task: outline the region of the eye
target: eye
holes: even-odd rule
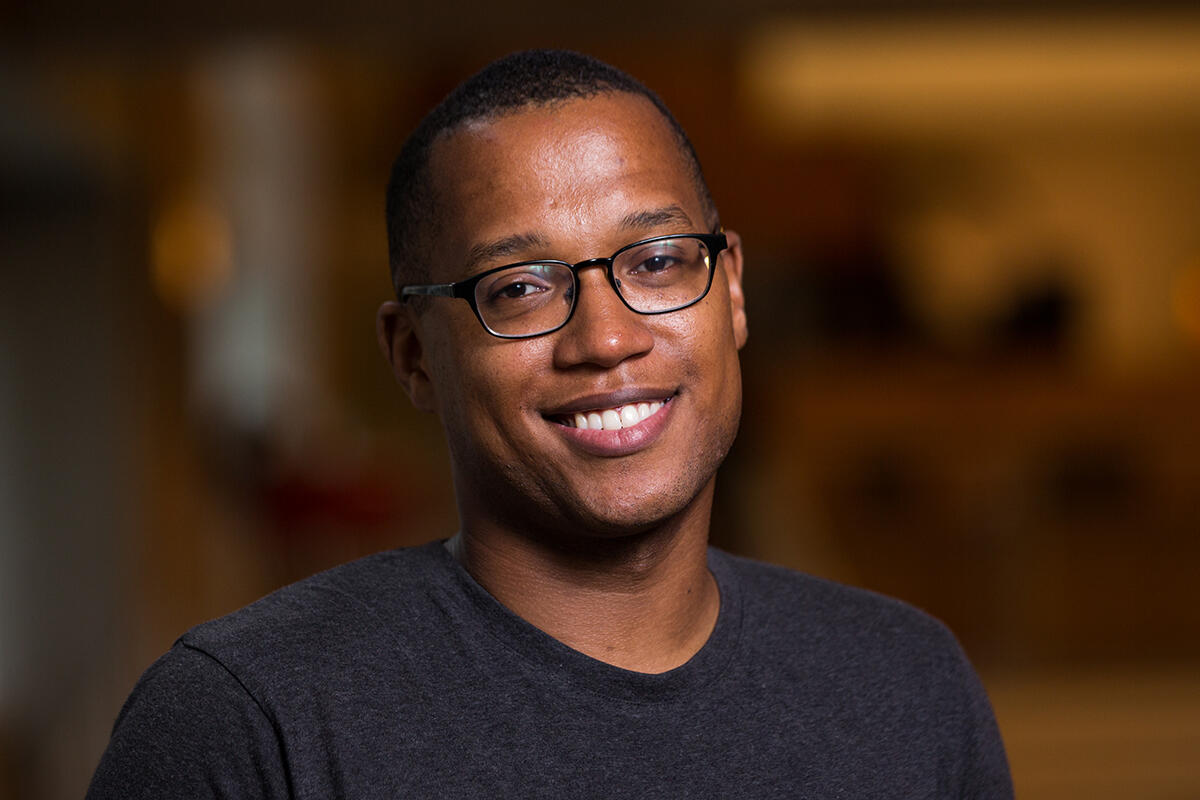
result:
[[[634,272],[653,273],[660,273],[678,264],[678,259],[665,254],[655,254],[643,260],[633,268]]]
[[[623,254],[615,267],[617,273],[633,281],[645,284],[661,285],[665,281],[674,280],[686,271],[692,260],[686,245],[686,240],[666,240],[642,247],[635,248]]]
[[[655,247],[643,249],[635,254],[631,252],[632,260],[628,272],[633,275],[657,276],[677,268],[682,265],[684,255],[677,246],[665,242]]]
[[[535,292],[545,290],[527,282],[517,281],[512,281],[498,287],[493,293],[494,298],[515,299],[526,296]]]
[[[489,303],[522,300],[553,290],[554,286],[549,274],[543,274],[544,270],[539,271],[539,267],[533,267],[498,273],[479,287],[483,291],[479,296]]]

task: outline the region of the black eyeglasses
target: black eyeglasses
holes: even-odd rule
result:
[[[689,307],[705,297],[711,286],[717,255],[729,245],[723,233],[658,236],[624,246],[608,258],[593,258],[575,264],[553,260],[534,260],[498,267],[453,284],[407,285],[400,288],[400,300],[420,294],[466,299],[485,330],[496,337],[516,339],[549,334],[563,327],[571,319],[577,303],[580,269],[596,266],[605,266],[608,281],[623,303],[633,312],[646,315],[663,314]]]

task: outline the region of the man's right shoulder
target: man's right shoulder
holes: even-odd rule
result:
[[[243,608],[222,617],[198,625],[181,636],[176,646],[202,652],[237,675],[248,676],[286,669],[288,664],[304,664],[309,670],[325,662],[342,667],[365,654],[363,648],[403,648],[405,644],[420,641],[437,629],[440,598],[447,590],[446,560],[437,542],[422,546],[378,553],[339,566],[284,587]]]
[[[439,543],[375,554],[283,588],[242,609],[191,629],[144,673],[119,714],[110,744],[94,776],[88,798],[195,797],[291,797],[292,793],[279,739],[281,730],[289,730],[290,746],[304,753],[315,733],[335,719],[340,726],[353,728],[337,715],[356,714],[370,703],[352,702],[343,710],[338,701],[356,692],[370,696],[381,664],[425,663],[425,644],[445,626],[454,579],[451,561]],[[415,693],[424,691],[413,668],[406,689]]]

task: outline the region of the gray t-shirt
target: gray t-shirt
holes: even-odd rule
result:
[[[145,673],[121,712],[88,794],[88,798],[397,798],[412,797],[679,798],[1011,798],[1012,792],[1005,755],[987,698],[955,640],[941,624],[898,601],[710,550],[709,563],[722,595],[719,617],[711,638],[687,664],[655,676],[616,668],[572,650],[508,611],[482,588],[437,543],[377,554],[284,588],[247,608],[193,629]]]

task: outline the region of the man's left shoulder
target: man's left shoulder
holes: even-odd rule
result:
[[[741,609],[742,666],[747,684],[766,690],[784,713],[832,736],[856,742],[858,762],[877,771],[874,786],[888,796],[967,796],[1011,798],[1012,792],[1004,751],[986,693],[953,634],[936,618],[902,601],[788,569],[714,551],[709,560],[719,583],[728,584]],[[842,767],[843,747],[828,764],[833,774]]]
[[[932,668],[932,661],[961,663],[964,659],[956,638],[942,622],[921,610],[898,599],[783,567],[713,550],[710,559],[719,580],[736,581],[747,624],[763,634],[769,645],[788,649],[802,644],[807,652],[852,656],[856,661],[911,662],[914,668]]]

